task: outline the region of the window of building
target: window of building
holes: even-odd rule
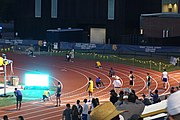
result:
[[[114,11],[115,7],[114,9],[115,4],[115,0],[108,0],[108,20],[114,20]]]
[[[144,30],[141,28],[140,30],[140,34],[143,35]]]
[[[51,0],[51,18],[57,18],[57,0]]]
[[[180,0],[162,0],[162,12],[171,12],[178,13],[178,6],[179,2],[178,1]]]
[[[41,0],[35,0],[35,17],[41,17]]]

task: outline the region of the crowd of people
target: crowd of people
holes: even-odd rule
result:
[[[136,75],[134,75],[133,71],[130,71],[128,76],[129,80],[129,87],[127,88],[121,88],[124,86],[120,77],[116,75],[115,70],[111,67],[108,75],[114,79],[112,83],[112,90],[110,90],[110,93],[109,102],[103,103],[105,105],[100,105],[99,99],[98,98],[94,98],[93,95],[94,88],[98,89],[106,86],[104,84],[100,77],[97,77],[95,81],[96,84],[94,86],[94,82],[90,76],[89,78],[89,82],[86,91],[88,91],[88,93],[89,99],[85,99],[84,98],[82,106],[80,100],[76,100],[76,104],[70,105],[72,104],[67,103],[62,115],[62,120],[89,120],[93,117],[93,120],[100,120],[99,116],[104,116],[103,120],[120,120],[118,119],[122,118],[125,120],[142,120],[141,116],[145,106],[147,106],[161,102],[158,89],[152,92],[151,89],[152,76],[148,73],[147,72],[146,79],[146,87],[148,91],[148,95],[144,94],[140,97],[137,96],[135,91],[133,88],[134,84],[135,86]],[[179,101],[178,96],[180,99],[180,83],[179,86],[173,87],[171,87],[170,92],[170,96],[166,97],[168,100],[167,104],[169,105],[167,109],[167,111],[170,115],[169,116],[170,120],[179,120],[180,118],[180,108],[179,104],[172,103],[176,100]],[[18,89],[16,87],[14,93],[15,94],[17,103],[16,104],[16,109],[19,110],[21,109],[22,94],[20,90],[16,90]],[[55,97],[56,95],[56,107],[61,106],[61,99],[60,101],[61,93],[61,84],[59,81],[57,87]],[[165,68],[162,73],[162,77],[161,77],[163,84],[163,89],[167,89],[167,85],[169,78],[168,73]],[[43,100],[44,102],[46,98],[48,101],[50,97],[50,93],[49,90],[45,90],[43,96]],[[108,111],[110,112],[107,114],[112,114],[107,117],[106,117],[103,112],[106,105]],[[100,68],[102,68],[101,62],[97,61],[95,67]],[[3,118],[4,120],[8,120],[8,116],[6,114]],[[98,109],[102,109],[100,114],[99,112],[97,116],[96,116]],[[115,109],[116,115],[114,112],[110,113],[111,109]],[[21,116],[18,117],[19,120],[25,119]],[[92,112],[92,111],[96,111],[97,112]]]
[[[80,104],[80,100],[77,100],[75,105],[72,105],[72,108],[71,106],[68,102],[66,105],[66,107],[64,111],[63,110],[62,120],[90,120],[90,114],[92,110],[93,112],[94,108],[96,108],[99,104],[99,99],[97,98],[92,98],[92,101],[90,102],[89,103],[87,99],[84,99],[83,101],[83,105]]]
[[[3,118],[3,120],[10,120],[7,115],[4,115]],[[18,116],[18,120],[24,120],[24,117],[22,116]]]

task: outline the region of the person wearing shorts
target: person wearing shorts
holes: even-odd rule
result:
[[[60,98],[61,94],[61,83],[59,81],[58,84],[56,92],[56,107],[60,106],[61,102]]]
[[[16,97],[16,110],[20,110],[21,109],[22,95],[21,91],[19,89],[18,91],[16,87],[14,93],[14,94]]]
[[[169,80],[168,72],[166,70],[165,68],[162,74],[163,87],[165,90],[167,88],[168,78]]]
[[[89,81],[88,86],[86,92],[88,89],[89,97],[89,102],[91,100],[93,92],[93,82],[91,78],[89,76]]]
[[[147,89],[149,90],[151,84],[151,80],[152,78],[148,72],[146,77],[147,81]]]
[[[130,83],[129,81],[130,88],[135,85],[134,84],[135,77],[133,73],[133,71],[130,71],[129,77]]]

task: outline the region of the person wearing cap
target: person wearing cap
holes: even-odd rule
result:
[[[168,72],[166,70],[165,68],[162,74],[163,87],[165,90],[167,88],[167,84],[169,79]]]
[[[119,95],[120,89],[122,86],[122,84],[120,80],[120,77],[116,76],[116,78],[113,82],[113,87],[115,88],[113,88],[117,94],[118,95]]]
[[[122,113],[127,111],[124,110],[118,111],[114,105],[110,102],[104,102],[103,104],[99,105],[95,108],[94,109],[90,114],[90,120],[111,120],[117,116],[118,115],[122,114]]]
[[[180,120],[180,99],[179,101],[180,97],[180,91],[178,91],[173,93],[168,97],[167,102],[167,111],[169,114],[169,119],[172,120]]]

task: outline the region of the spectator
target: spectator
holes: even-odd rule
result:
[[[179,101],[180,95],[180,91],[178,91],[174,93],[169,96],[167,100],[167,110],[169,114],[169,119],[172,120],[179,120],[180,118],[180,99]]]
[[[89,107],[87,103],[87,99],[83,99],[85,100],[83,101],[84,103],[82,115],[82,120],[87,120]]]
[[[82,116],[83,107],[80,105],[80,100],[77,100],[76,104],[77,102],[78,115],[78,120],[81,120]]]
[[[116,103],[118,99],[117,94],[114,90],[114,89],[110,91],[110,100],[114,105]]]
[[[175,92],[175,88],[173,87],[172,86],[170,92],[171,94]]]
[[[119,95],[118,100],[114,105],[116,106],[122,104],[123,103],[123,99],[124,93],[123,91],[120,91]]]
[[[3,118],[3,120],[8,120],[8,116],[6,115],[4,115]]]
[[[135,99],[138,99],[138,97],[135,92],[136,91],[132,89],[131,91],[133,95],[134,93]]]
[[[155,93],[150,92],[150,96],[152,97],[153,101],[154,104],[160,102],[161,102],[161,101],[158,94],[158,90],[156,88]]]
[[[78,109],[76,105],[73,105],[72,108],[72,120],[78,120]]]
[[[98,106],[100,103],[99,104],[99,99],[97,97],[96,99]]]
[[[126,112],[122,113],[122,117],[123,116],[125,120],[138,120],[143,111],[145,106],[140,100],[136,99],[134,98],[136,98],[134,94],[130,93],[127,97],[127,95],[123,96],[123,103],[118,105],[116,105],[117,110],[125,110],[129,112]]]
[[[126,111],[122,110],[124,111],[118,111],[115,107],[111,102],[104,102],[104,103],[98,106],[91,112],[90,117],[91,120],[111,120],[118,115]]]
[[[111,67],[109,71],[109,77],[111,77],[115,76],[115,72],[113,68]]]
[[[92,98],[92,101],[90,107],[90,111],[92,111],[97,105],[98,107],[98,103],[96,99],[97,98]]]
[[[22,95],[21,91],[19,89],[18,91],[16,87],[14,93],[16,97],[16,110],[20,109],[19,110],[21,109]]]
[[[176,88],[176,91],[180,90],[179,89],[178,85]]]
[[[148,98],[147,98],[145,94],[142,95],[143,99],[142,102],[146,105],[151,105],[152,104]]]
[[[24,117],[23,116],[19,116],[18,119],[19,120],[24,120]]]
[[[63,112],[62,120],[72,120],[71,116],[72,110],[70,108],[70,104],[66,104],[66,108]]]
[[[124,92],[122,91],[121,90],[118,98],[118,101],[113,105],[117,106],[123,104],[123,100]],[[119,120],[119,115],[115,117],[111,120]],[[126,97],[127,97],[127,96],[126,95]],[[125,100],[125,97],[124,98]],[[121,120],[121,119],[120,118],[120,120]]]

